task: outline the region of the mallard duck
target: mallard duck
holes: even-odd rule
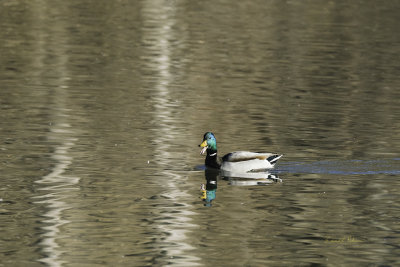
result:
[[[223,171],[241,173],[262,171],[264,170],[273,168],[275,164],[282,155],[270,153],[259,153],[244,151],[238,151],[229,153],[223,156],[220,164],[217,155],[217,144],[215,136],[212,132],[206,132],[204,135],[203,142],[198,146],[202,148],[200,154],[207,152],[205,163],[206,167],[211,168],[220,169]]]

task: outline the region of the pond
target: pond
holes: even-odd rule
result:
[[[48,1],[22,1],[0,2],[0,61],[0,219],[0,266],[353,266],[357,265],[390,266],[400,262],[400,206],[399,202],[400,170],[400,26],[398,1],[214,1]],[[229,177],[205,168],[199,146],[206,131],[215,132],[219,155],[238,150],[273,152],[283,154],[274,168],[258,178]]]

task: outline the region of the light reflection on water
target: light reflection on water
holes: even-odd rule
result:
[[[51,158],[55,162],[49,173],[35,181],[38,185],[38,191],[44,193],[32,197],[36,205],[45,208],[45,212],[40,216],[42,233],[39,237],[42,257],[36,260],[50,266],[62,266],[69,262],[62,258],[65,250],[59,242],[67,236],[61,228],[71,222],[65,217],[65,211],[73,208],[68,200],[74,198],[74,191],[77,191],[80,178],[66,174],[74,159],[69,153],[78,141],[76,130],[71,124],[71,114],[73,110],[68,105],[70,89],[68,85],[70,73],[68,67],[70,56],[66,53],[68,40],[65,21],[61,19],[54,23],[47,23],[45,13],[50,7],[45,4],[40,7],[34,4],[34,14],[41,19],[35,20],[35,28],[39,29],[36,36],[37,40],[34,42],[35,56],[32,65],[32,82],[38,85],[43,84],[44,77],[51,77],[52,85],[47,85],[53,93],[46,104],[49,108],[49,130],[46,137],[49,143],[55,144],[52,148]],[[49,62],[53,66],[48,68]]]
[[[173,80],[177,77],[172,74],[171,69],[173,64],[171,56],[172,50],[177,48],[171,45],[171,41],[174,37],[174,32],[173,28],[176,23],[174,19],[176,10],[173,3],[168,8],[160,10],[158,2],[146,2],[143,8],[144,26],[143,41],[148,49],[147,53],[155,55],[147,65],[148,68],[154,70],[154,79],[156,82],[152,97],[152,102],[154,107],[153,116],[153,123],[155,127],[152,141],[155,145],[155,154],[154,161],[157,162],[159,170],[156,174],[159,186],[167,191],[162,196],[170,201],[172,205],[162,205],[158,206],[159,210],[158,216],[154,220],[160,232],[165,238],[159,240],[159,243],[154,245],[162,252],[166,251],[166,255],[174,266],[192,266],[201,265],[197,262],[201,259],[197,257],[193,254],[195,248],[190,243],[187,236],[191,230],[197,227],[192,217],[195,213],[192,206],[185,200],[191,197],[186,191],[179,187],[180,182],[185,178],[182,173],[178,173],[170,168],[177,163],[175,159],[181,154],[172,151],[171,141],[180,137],[176,135],[179,131],[176,125],[178,119],[174,114],[174,109],[179,109],[179,106],[171,104],[170,90],[173,90]]]
[[[44,220],[42,221],[44,233],[39,244],[43,247],[43,251],[46,256],[38,260],[52,266],[61,266],[67,262],[61,260],[60,255],[64,252],[63,248],[58,245],[58,241],[63,238],[60,228],[71,221],[64,218],[63,211],[73,208],[64,200],[71,197],[71,191],[79,189],[75,186],[79,183],[79,177],[74,177],[64,174],[72,162],[73,158],[68,155],[69,151],[74,145],[77,139],[69,136],[73,136],[73,131],[70,130],[70,124],[55,122],[50,129],[49,136],[49,140],[62,143],[54,149],[55,150],[51,157],[57,162],[51,172],[35,182],[41,185],[39,190],[47,193],[33,198],[36,199],[34,203],[44,205],[49,210],[43,214]]]

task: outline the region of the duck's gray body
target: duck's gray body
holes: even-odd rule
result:
[[[277,154],[269,153],[260,153],[244,151],[237,151],[229,153],[222,157],[221,170],[233,172],[251,172],[260,171],[273,168],[278,159],[282,156]]]

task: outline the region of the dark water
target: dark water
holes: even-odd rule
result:
[[[122,1],[0,1],[0,63],[0,266],[294,266],[394,266],[400,261],[400,207],[399,203],[400,145],[400,36],[399,1]],[[225,178],[217,173],[205,171],[198,147],[204,133],[210,130],[216,134],[220,154],[237,150],[277,152],[285,154],[267,180]],[[201,183],[206,191],[206,199],[202,201]]]

